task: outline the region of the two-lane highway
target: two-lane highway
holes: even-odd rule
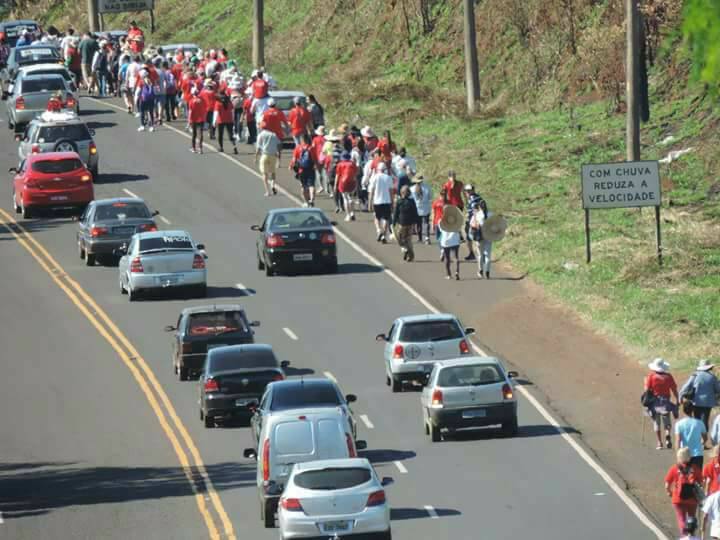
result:
[[[153,133],[137,133],[136,119],[96,100],[83,100],[84,119],[97,130],[102,176],[96,187],[96,198],[135,194],[162,212],[161,227],[184,228],[208,248],[209,299],[188,299],[178,297],[129,303],[117,287],[117,267],[86,267],[76,253],[73,221],[53,215],[18,223],[37,244],[22,242],[0,224],[0,245],[2,265],[0,332],[5,375],[0,382],[0,406],[4,435],[0,443],[0,509],[11,538],[198,538],[210,536],[254,539],[277,538],[277,531],[262,529],[255,486],[255,463],[242,458],[242,450],[252,444],[249,428],[237,425],[206,430],[199,419],[196,382],[178,382],[171,371],[169,335],[162,332],[185,306],[233,301],[244,305],[250,317],[261,321],[256,341],[270,343],[280,358],[292,361],[290,374],[335,377],[346,392],[358,394],[359,438],[369,441],[367,454],[382,474],[397,480],[388,490],[393,513],[393,533],[397,539],[464,538],[525,538],[657,538],[526,400],[520,400],[520,435],[512,439],[500,438],[494,430],[433,445],[424,434],[417,391],[393,395],[384,383],[381,348],[373,339],[397,316],[428,311],[424,305],[344,241],[339,243],[339,274],[266,278],[256,267],[253,225],[261,222],[268,208],[294,205],[282,196],[263,198],[260,181],[230,159],[212,152],[190,154],[186,137],[164,127]],[[15,142],[4,133],[0,166],[16,166]],[[30,251],[41,254],[41,246],[57,265],[44,268]],[[109,340],[89,319],[96,318],[113,339]],[[131,361],[126,362],[110,341],[116,341]],[[140,380],[158,403],[157,413]],[[5,211],[11,213],[8,180]],[[77,295],[87,314],[71,299]],[[0,214],[0,222],[15,217]],[[192,472],[188,479],[183,458]]]

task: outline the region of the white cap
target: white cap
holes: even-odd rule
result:
[[[276,105],[275,99],[271,98],[268,100],[268,106],[272,107]]]

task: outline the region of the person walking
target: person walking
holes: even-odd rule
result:
[[[299,144],[295,147],[289,168],[295,172],[296,177],[301,183],[305,207],[314,207],[316,162],[310,137],[305,132],[300,139]]]
[[[441,233],[440,231],[439,224],[442,218],[444,207],[448,204],[447,199],[447,193],[444,187],[442,188],[437,198],[432,203],[431,207],[433,216],[432,221],[432,231],[435,236],[437,241],[439,242]],[[441,261],[444,261],[444,251],[442,247],[440,247]]]
[[[432,197],[431,188],[424,183],[424,178],[422,174],[418,174],[412,178],[411,194],[416,205],[418,216],[418,220],[416,230],[418,238],[418,242],[424,242],[429,245],[430,244]],[[423,227],[426,233],[423,236]]]
[[[386,164],[381,162],[377,166],[377,171],[370,179],[368,188],[370,205],[375,217],[374,221],[376,229],[378,242],[387,243],[387,237],[389,233],[389,225],[394,194],[393,178],[386,173]]]
[[[243,119],[247,127],[248,133],[247,144],[252,145],[256,144],[257,136],[257,126],[256,118],[252,112],[253,96],[247,96],[243,102]]]
[[[691,463],[701,469],[703,466],[703,454],[705,442],[707,441],[707,432],[703,423],[700,419],[694,417],[693,405],[690,402],[686,401],[682,403],[682,410],[685,416],[675,424],[676,444],[678,448],[688,448],[691,456]]]
[[[478,209],[481,201],[483,200],[481,196],[475,192],[475,187],[471,184],[466,184],[464,187],[464,192],[468,202],[467,206],[468,210],[466,214],[465,233],[465,237],[468,250],[468,254],[465,258],[466,261],[471,261],[477,259],[474,250],[474,244],[475,242],[470,232],[470,222]]]
[[[325,137],[325,127],[321,125],[315,129],[312,143],[313,151],[317,168],[316,172],[316,176],[319,186],[317,193],[323,193],[327,186],[327,177],[325,169],[325,154],[323,150],[326,142]]]
[[[353,194],[357,187],[357,180],[358,168],[357,164],[353,161],[350,152],[344,151],[341,155],[340,160],[336,167],[336,177],[337,191],[341,194],[343,201],[346,214],[345,221],[355,221],[355,216],[353,206]]]
[[[460,281],[460,272],[459,248],[461,241],[460,231],[462,228],[462,213],[454,205],[448,204],[443,207],[443,216],[438,224],[439,236],[439,243],[442,250],[442,255],[441,260],[445,262],[446,279],[452,279],[451,269],[452,259],[454,256],[455,264],[455,279]]]
[[[154,132],[155,118],[155,89],[149,77],[145,77],[136,89],[137,101],[140,111],[140,125],[137,131],[143,131],[147,128],[150,132]]]
[[[218,149],[220,153],[224,152],[224,133],[227,133],[228,140],[233,146],[234,155],[238,153],[236,142],[233,136],[234,108],[229,95],[225,93],[220,93],[215,101],[214,110],[214,122],[217,130],[218,144]]]
[[[293,100],[294,106],[287,116],[287,121],[290,126],[290,130],[295,146],[299,146],[303,141],[304,135],[312,132],[312,115],[306,107],[302,98],[297,95]]]
[[[269,129],[266,123],[263,120],[259,125],[261,131],[257,137],[255,159],[255,163],[259,165],[259,169],[262,174],[266,198],[272,192],[273,195],[277,194],[277,190],[275,186],[276,174],[276,170],[280,164],[282,144],[281,141],[274,132]]]
[[[717,405],[717,398],[720,393],[720,382],[712,371],[715,365],[706,359],[702,359],[698,364],[696,370],[683,385],[680,391],[681,398],[689,401],[693,404],[695,417],[701,419],[705,425],[706,429],[709,429],[709,419],[712,408]]]
[[[454,170],[450,170],[448,173],[448,181],[442,186],[446,189],[448,203],[458,208],[461,212],[464,210],[463,185],[458,179]]]
[[[400,189],[400,195],[396,203],[394,213],[393,219],[396,229],[395,235],[403,253],[403,259],[411,263],[415,257],[412,240],[413,228],[418,224],[418,214],[415,202],[410,193],[410,187],[406,185]]]
[[[665,477],[665,489],[675,511],[678,529],[682,534],[688,517],[695,517],[699,501],[696,494],[696,489],[701,483],[701,471],[694,465],[690,463],[690,451],[686,448],[679,448],[676,455],[676,463],[670,467]]]
[[[691,516],[686,519],[685,525],[683,529],[683,536],[678,540],[700,540],[702,538],[696,535],[698,527],[698,522],[697,517]]]
[[[483,227],[486,221],[492,214],[488,209],[486,201],[480,198],[478,206],[475,210],[469,224],[468,233],[474,243],[477,252],[478,268],[477,274],[479,278],[483,278],[490,279],[492,244],[489,235],[483,235]]]
[[[707,496],[720,490],[720,447],[714,445],[710,461],[703,466],[703,487]]]
[[[197,88],[193,87],[190,91],[190,98],[188,104],[188,119],[192,132],[192,146],[190,151],[194,153],[199,152],[201,155],[203,152],[203,135],[204,125],[207,115],[207,110],[205,101],[199,97]]]
[[[145,40],[144,33],[138,26],[135,21],[131,21],[129,27],[127,37],[126,39],[130,50],[133,54],[142,54],[145,46]]]
[[[672,420],[671,413],[677,408],[679,401],[677,386],[674,377],[669,373],[670,365],[661,358],[656,358],[647,365],[650,371],[646,376],[644,382],[644,390],[651,398],[645,404],[652,419],[657,441],[657,449],[672,448]],[[663,442],[662,431],[664,426],[665,437]],[[672,402],[671,396],[675,398],[675,403]]]
[[[79,45],[79,50],[81,61],[81,67],[83,82],[88,93],[92,95],[95,80],[92,69],[92,62],[95,55],[99,48],[99,46],[93,35],[89,31],[84,33]]]
[[[266,128],[275,133],[278,139],[282,141],[289,130],[289,126],[287,118],[283,111],[278,108],[274,99],[270,97],[267,101],[267,107],[262,114],[262,120],[266,123]],[[257,98],[255,98],[256,102],[254,107],[258,107]]]
[[[703,516],[702,521],[701,535],[703,540],[708,538],[708,528],[709,530],[709,537],[716,540],[720,539],[720,491],[716,491],[707,496],[702,505],[702,512]]]
[[[206,108],[206,119],[205,121],[209,131],[209,136],[212,141],[216,138],[215,127],[213,121],[216,99],[216,85],[214,81],[210,79],[206,79],[204,86],[199,95],[205,102]]]

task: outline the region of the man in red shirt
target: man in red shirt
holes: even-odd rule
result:
[[[704,466],[703,471],[704,491],[705,489],[706,497],[720,490],[720,452],[719,454],[720,447],[715,447],[713,451],[713,458]]]
[[[191,89],[191,97],[188,104],[189,112],[189,121],[192,127],[192,146],[190,150],[193,152],[203,153],[203,129],[207,116],[207,110],[205,101],[198,96],[198,92],[196,88]],[[199,144],[196,148],[196,140],[199,133]]]
[[[215,108],[216,98],[215,85],[214,81],[208,80],[199,95],[204,100],[206,107],[206,121],[209,127],[210,137],[211,141],[215,139],[215,128],[213,124],[213,116]]]
[[[271,98],[268,102],[268,109],[263,114],[263,118],[262,118],[266,125],[266,129],[275,133],[278,138],[282,141],[285,137],[286,132],[289,128],[288,119],[282,111],[276,107],[275,101]]]
[[[456,206],[462,211],[464,210],[463,188],[463,184],[457,180],[455,171],[451,170],[448,173],[448,181],[443,186],[447,193],[447,203]]]
[[[298,96],[293,99],[295,105],[288,115],[288,121],[290,125],[292,137],[296,146],[300,146],[304,134],[309,133],[312,129],[312,119],[311,114],[304,105],[302,98]]]
[[[142,30],[138,27],[135,21],[130,22],[130,27],[128,31],[127,41],[129,45],[131,51],[135,54],[139,54],[143,52],[144,48],[144,34]]]
[[[250,145],[255,144],[257,137],[257,125],[255,116],[251,111],[253,100],[253,96],[247,96],[243,102],[243,115],[248,131],[248,135],[247,144]]]
[[[234,108],[229,96],[226,94],[218,94],[217,98],[214,105],[214,122],[218,132],[219,152],[224,152],[223,143],[223,132],[227,130],[228,138],[232,142],[234,154],[238,154],[236,143],[233,137]]]
[[[257,99],[262,99],[268,96],[269,88],[268,82],[264,80],[263,73],[262,71],[257,70],[253,72],[253,79],[249,86],[252,88],[253,93],[253,97]]]

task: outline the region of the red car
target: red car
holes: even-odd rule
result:
[[[13,200],[16,213],[21,213],[24,218],[29,218],[35,209],[57,207],[73,207],[84,209],[94,198],[92,176],[76,152],[51,152],[39,154],[32,154],[22,161],[18,168],[10,168],[8,172],[14,172],[13,189]]]

